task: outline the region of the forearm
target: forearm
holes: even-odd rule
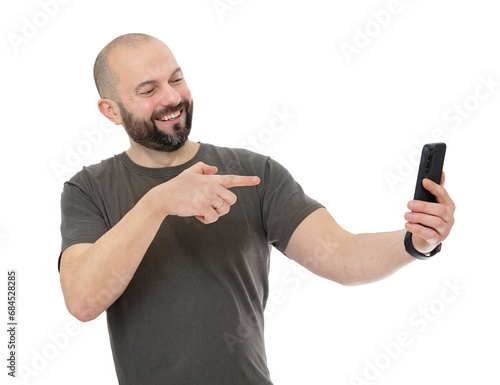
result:
[[[198,162],[170,181],[160,184],[149,191],[116,225],[93,244],[75,245],[67,249],[63,254],[61,264],[61,284],[68,309],[74,316],[83,321],[94,319],[111,305],[126,289],[163,221],[167,215],[186,217],[195,217],[203,223],[213,223],[221,216],[226,215],[236,200],[236,195],[227,189],[233,187],[254,186],[260,183],[259,177],[235,175],[215,175],[217,168]]]
[[[83,321],[87,321],[95,318],[104,311],[121,295],[128,285],[156,234],[166,215],[155,209],[150,191],[116,225],[93,244],[80,254],[77,247],[73,252],[69,249],[63,255],[63,261],[61,265],[61,284],[68,309],[74,316]]]
[[[332,256],[339,271],[342,283],[349,285],[358,285],[373,282],[387,277],[415,259],[405,251],[404,242],[405,230],[397,230],[399,231],[377,233],[355,234],[345,238],[337,251],[336,256]]]
[[[405,230],[389,232],[365,234],[353,234],[340,227],[326,209],[318,209],[304,220],[295,231],[290,240],[285,253],[290,257],[314,273],[327,279],[346,285],[354,285],[368,283],[384,278],[414,260],[406,251],[404,247],[404,240]]]

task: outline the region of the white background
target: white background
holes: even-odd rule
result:
[[[90,323],[79,323],[66,310],[60,288],[58,270],[60,209],[59,200],[63,182],[85,165],[94,163],[127,149],[128,140],[122,128],[109,129],[89,147],[85,132],[103,128],[92,76],[93,61],[101,48],[116,36],[130,32],[144,32],[160,38],[171,47],[188,81],[196,105],[191,139],[226,146],[241,146],[252,137],[260,138],[258,151],[270,155],[287,167],[310,195],[324,204],[343,227],[354,233],[402,229],[407,201],[413,197],[416,169],[405,164],[424,142],[432,142],[436,134],[449,145],[445,163],[446,186],[457,205],[455,226],[440,255],[430,262],[417,261],[388,279],[367,286],[345,287],[293,269],[297,266],[277,251],[272,254],[271,290],[276,300],[271,299],[265,324],[268,362],[274,384],[377,384],[500,383],[497,365],[499,360],[498,261],[498,166],[500,70],[500,27],[496,0],[400,0],[390,18],[380,19],[391,1],[266,1],[262,0],[134,1],[67,1],[44,11],[40,1],[3,2],[0,10],[2,31],[1,50],[2,101],[0,230],[2,321],[6,323],[7,269],[18,269],[18,376],[22,366],[26,376],[8,382],[24,384],[116,384],[104,314]],[[295,115],[283,131],[274,133],[267,128],[277,109]],[[371,362],[379,367],[366,382],[354,381],[352,376],[365,377]],[[403,331],[411,342],[399,350],[392,345]],[[475,96],[482,79],[494,83],[489,93],[480,88],[481,101]],[[0,333],[1,357],[7,357],[7,332]],[[450,282],[459,286],[454,292],[443,302],[441,295]],[[386,178],[389,172],[401,177],[391,188]],[[460,105],[469,111],[461,118],[451,110]],[[433,321],[425,321],[420,309],[429,307]],[[342,51],[341,45],[359,48],[349,56]],[[1,365],[1,382],[8,378],[6,365]],[[75,160],[68,154],[78,150],[86,153]],[[383,346],[393,346],[393,358],[385,354]],[[37,31],[26,25],[37,22]],[[363,30],[372,36],[360,37]],[[227,4],[218,10],[214,4]]]

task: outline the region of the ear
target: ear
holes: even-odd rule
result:
[[[111,99],[107,98],[103,98],[98,101],[98,107],[101,113],[108,119],[113,122],[117,125],[121,125],[123,122],[121,115],[120,110],[117,103]]]

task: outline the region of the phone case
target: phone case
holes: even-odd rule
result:
[[[422,182],[423,178],[428,178],[440,185],[446,149],[446,143],[430,143],[423,146],[418,173],[414,199],[417,200],[421,200],[431,202],[437,202],[435,196],[423,187]]]

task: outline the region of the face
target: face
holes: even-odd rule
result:
[[[148,119],[144,119],[133,116],[120,101],[118,104],[123,121],[123,125],[129,136],[133,141],[145,147],[156,151],[171,152],[175,151],[182,147],[187,140],[191,130],[193,103],[183,99],[176,107],[166,107],[161,110],[156,112]],[[163,121],[172,127],[169,131],[160,130],[155,123],[159,120]],[[180,118],[185,113],[185,121],[181,123]]]
[[[142,146],[156,151],[173,152],[182,147],[187,140],[191,129],[193,103],[190,92],[181,70],[169,49],[162,42],[154,41],[139,48],[119,48],[115,54],[110,59],[110,63],[118,78],[117,91],[119,100],[116,101],[120,112],[123,126],[132,140]]]

